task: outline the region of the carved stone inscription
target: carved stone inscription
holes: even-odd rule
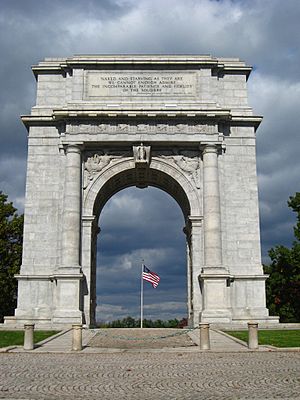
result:
[[[130,97],[134,96],[147,97],[172,97],[176,96],[183,97],[196,96],[196,72],[160,71],[118,72],[102,72],[88,71],[85,78],[85,95],[87,99],[92,99],[104,97]]]

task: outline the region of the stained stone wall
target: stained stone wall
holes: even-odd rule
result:
[[[208,56],[77,56],[69,58],[49,58],[32,68],[37,80],[37,101],[30,115],[21,117],[29,133],[23,259],[18,281],[18,305],[14,317],[6,318],[6,323],[17,325],[33,321],[39,326],[63,326],[81,322],[89,325],[95,322],[96,294],[96,240],[99,232],[98,219],[105,202],[116,192],[128,186],[155,186],[171,194],[180,205],[186,221],[188,296],[187,301],[190,326],[202,321],[221,323],[246,323],[250,318],[266,323],[278,321],[269,317],[265,304],[265,277],[261,264],[256,165],[255,132],[262,118],[254,115],[247,99],[247,79],[252,69],[239,59],[216,58]]]

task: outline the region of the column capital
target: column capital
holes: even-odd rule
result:
[[[87,224],[91,224],[95,221],[96,217],[95,215],[83,215],[81,218],[83,223]]]
[[[63,147],[65,147],[65,153],[67,154],[74,153],[81,154],[82,148],[83,150],[83,145],[75,143],[71,143],[73,144],[67,144]]]
[[[212,153],[213,154],[218,154],[220,145],[218,147],[216,144],[210,143],[212,144],[206,144],[202,146],[202,154]]]
[[[60,144],[60,147],[64,149],[66,153],[72,153],[70,152],[80,153],[84,148],[84,142],[75,142],[66,140],[62,140]]]
[[[209,153],[216,154],[220,154],[225,151],[226,148],[225,143],[221,142],[223,143],[218,142],[218,143],[213,142],[210,142],[206,143],[202,143],[200,146],[201,151],[202,149],[202,155],[205,154]]]
[[[202,226],[203,218],[203,216],[191,216],[191,215],[187,217],[187,221],[190,225],[194,227],[197,226]]]

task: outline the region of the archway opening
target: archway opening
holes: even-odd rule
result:
[[[111,196],[100,213],[99,224],[101,230],[98,236],[97,253],[96,292],[97,299],[96,316],[96,322],[109,322],[130,316],[136,319],[140,319],[140,297],[141,269],[142,259],[149,269],[159,274],[161,280],[159,285],[155,290],[149,282],[144,282],[144,318],[154,320],[182,319],[187,317],[187,278],[186,237],[183,231],[185,220],[182,210],[172,196],[152,185],[142,190],[135,187],[128,187]]]

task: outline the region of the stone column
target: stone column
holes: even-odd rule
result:
[[[82,287],[83,287],[82,299],[85,318],[85,322],[88,326],[92,326],[95,324],[96,300],[96,266],[97,244],[97,233],[101,230],[98,227],[95,216],[84,216],[82,218],[82,237],[81,241],[82,245],[81,266],[85,277]]]
[[[188,216],[189,226],[190,255],[190,285],[191,285],[189,293],[190,297],[190,302],[192,314],[189,318],[193,321],[189,321],[189,325],[197,326],[199,319],[199,314],[202,309],[202,297],[200,288],[199,283],[199,274],[201,273],[201,269],[203,265],[202,252],[202,217],[196,216]]]
[[[218,171],[218,150],[216,145],[211,144],[205,146],[203,153],[203,197],[204,219],[204,264],[206,268],[220,268],[222,264],[221,226],[219,184]]]
[[[80,210],[81,188],[81,151],[79,146],[75,144],[67,145],[66,152],[65,183],[64,208],[63,223],[62,246],[62,266],[64,267],[75,268],[79,266],[80,243]]]
[[[219,180],[218,161],[218,147],[214,144],[207,144],[203,151],[203,209],[204,213],[203,217],[204,225],[204,266],[200,275],[200,279],[203,299],[203,310],[200,314],[200,322],[214,322],[227,323],[231,322],[230,297],[227,281],[229,274],[222,262],[222,248],[221,225]]]
[[[81,151],[78,144],[69,144],[66,148],[65,179],[64,194],[64,203],[62,223],[62,262],[60,267],[55,273],[53,277],[56,283],[54,293],[56,305],[52,320],[54,324],[71,324],[82,323],[82,288],[81,281],[83,277],[80,264],[80,227],[81,205]]]
[[[194,323],[193,312],[192,292],[193,294],[192,274],[191,252],[190,245],[191,247],[189,235],[185,228],[184,227],[184,232],[186,235],[186,247],[187,267],[187,298],[188,318],[188,326],[193,326]]]

